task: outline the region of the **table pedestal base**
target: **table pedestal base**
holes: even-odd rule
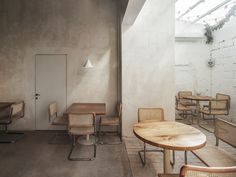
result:
[[[91,145],[95,144],[95,139],[93,135],[92,137],[89,135],[85,135],[87,136],[80,136],[78,139],[78,143],[84,145]]]
[[[163,165],[164,169],[164,173],[167,174],[172,172],[173,170],[171,164],[171,158],[170,160],[171,154],[171,150],[165,149],[164,150],[164,162],[163,160],[164,164]]]

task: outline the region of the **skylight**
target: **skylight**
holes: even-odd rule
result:
[[[176,0],[176,10],[175,15],[177,20],[190,22],[193,23],[198,23],[206,25],[207,24],[211,26],[215,25],[221,20],[225,18],[231,8],[235,5],[236,5],[236,0]]]

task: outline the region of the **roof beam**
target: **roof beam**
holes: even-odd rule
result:
[[[199,0],[199,1],[195,3],[195,4],[188,8],[188,10],[187,10],[176,19],[179,20],[185,15],[195,8],[196,7],[203,2],[205,2],[205,0]]]
[[[225,0],[225,1],[219,4],[207,12],[202,15],[195,20],[191,22],[194,23],[198,22],[200,19],[201,19],[210,14],[216,10],[223,6],[229,2],[233,0]]]

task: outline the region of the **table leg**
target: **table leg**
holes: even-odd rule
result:
[[[196,100],[196,108],[197,122],[198,126],[199,125],[200,117],[200,104],[199,100]]]
[[[171,160],[170,157],[171,153],[170,150],[166,149],[164,149],[164,159],[163,160],[164,164],[163,162],[164,172],[165,174],[173,172],[172,171],[172,169],[170,161]]]

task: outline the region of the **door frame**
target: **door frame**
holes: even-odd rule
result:
[[[35,77],[34,82],[34,129],[37,130],[36,127],[36,101],[35,97],[36,91],[36,66],[37,68],[36,63],[36,57],[40,55],[64,55],[65,57],[66,62],[65,65],[65,69],[66,77],[65,75],[66,81],[65,80],[66,85],[66,104],[65,102],[66,106],[66,110],[68,106],[67,104],[68,100],[67,99],[68,81],[67,83],[68,76],[67,78],[68,72],[67,67],[68,69],[68,62],[67,64],[68,60],[67,61],[68,57],[68,54],[64,53],[43,53],[37,54],[37,52],[34,56],[34,72],[35,76],[33,77]]]

